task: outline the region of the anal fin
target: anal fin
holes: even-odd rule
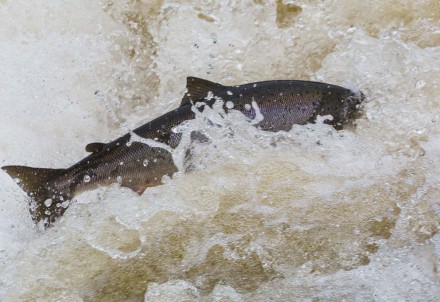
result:
[[[151,186],[147,185],[138,185],[126,184],[122,183],[121,186],[124,187],[128,188],[132,190],[138,194],[138,195],[142,195],[145,190],[149,187]]]

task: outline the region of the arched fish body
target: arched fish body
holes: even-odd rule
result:
[[[193,103],[202,102],[211,107],[215,99],[222,98],[226,112],[231,109],[238,110],[250,118],[254,118],[257,113],[253,104],[258,106],[263,119],[256,124],[258,128],[268,131],[289,131],[294,124],[303,124],[315,121],[318,115],[331,115],[334,119],[324,121],[339,130],[350,119],[355,116],[364,97],[362,93],[356,93],[339,86],[315,82],[288,80],[269,81],[233,86],[226,86],[190,76],[187,80],[187,91],[179,107],[147,123],[132,132],[144,139],[150,139],[174,148],[179,144],[181,136],[171,130],[186,120],[195,119],[195,114],[192,109]],[[93,153],[67,169],[49,169],[20,166],[5,166],[1,168],[14,178],[31,199],[30,210],[34,221],[43,223],[45,227],[50,226],[64,213],[73,197],[82,192],[102,186],[108,186],[117,182],[141,194],[148,187],[159,185],[163,176],[167,175],[171,177],[177,170],[170,152],[161,147],[130,140],[132,134],[127,134],[109,143],[94,143],[87,145],[86,150]]]

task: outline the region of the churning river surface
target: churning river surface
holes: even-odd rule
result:
[[[367,97],[362,118],[353,126],[339,132],[324,124],[294,126],[290,132],[270,133],[257,130],[238,115],[217,120],[223,127],[214,127],[201,117],[182,127],[183,132],[205,127],[212,144],[196,146],[191,173],[178,173],[162,185],[146,190],[142,196],[116,185],[79,195],[57,226],[42,232],[31,222],[26,195],[8,175],[0,170],[0,301],[378,301],[440,301],[440,6],[437,0],[366,1],[362,0],[302,0],[182,1],[153,0],[89,1],[83,0],[55,1],[0,0],[0,164],[59,168],[68,167],[86,156],[85,145],[95,141],[107,142],[179,105],[189,75],[229,85],[276,79],[297,79],[321,81],[362,90]]]

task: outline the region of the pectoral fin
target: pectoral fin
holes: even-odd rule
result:
[[[86,144],[85,150],[88,152],[97,153],[103,150],[106,144],[105,143],[101,143],[95,142],[96,143],[91,143],[87,145]]]

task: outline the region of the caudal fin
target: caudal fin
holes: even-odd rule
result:
[[[66,170],[62,169],[53,169],[35,168],[23,166],[5,166],[1,168],[11,176],[26,193],[30,198],[30,212],[33,220],[37,223],[42,223],[45,227],[49,227],[66,211],[69,199],[68,192],[57,192],[53,186],[54,182]]]

